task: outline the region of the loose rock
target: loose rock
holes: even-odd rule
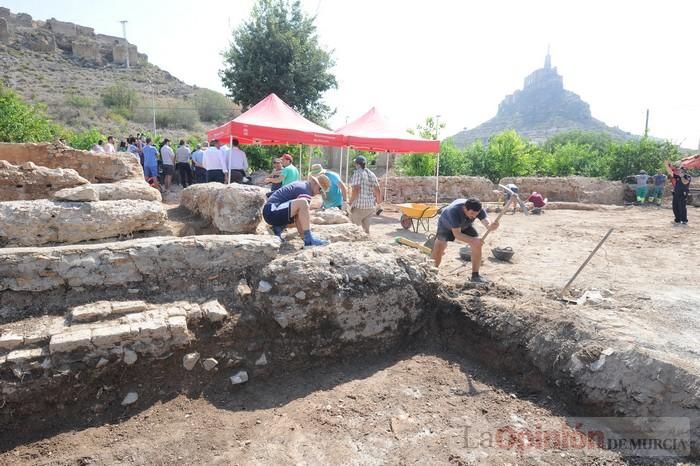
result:
[[[204,368],[206,371],[210,371],[215,368],[218,364],[217,360],[213,358],[207,358],[203,360],[202,364]]]
[[[194,353],[190,353],[183,356],[183,366],[187,371],[191,371],[194,368],[200,357],[200,354],[197,352],[192,352]]]
[[[129,392],[125,397],[121,403],[122,406],[126,406],[135,403],[138,399],[138,394],[135,392]]]
[[[230,381],[232,385],[235,385],[244,383],[248,381],[249,379],[248,375],[246,371],[240,371],[230,377]]]

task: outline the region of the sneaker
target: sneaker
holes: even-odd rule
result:
[[[475,275],[477,276],[472,276],[470,280],[473,283],[478,283],[485,284],[489,283],[489,280],[484,277],[480,275]]]
[[[677,225],[684,227],[688,227],[688,223],[686,222],[682,222]]]
[[[329,242],[331,241],[324,240],[319,238],[315,236],[311,236],[311,237],[310,241],[304,241],[304,245],[307,246],[325,246],[331,243]]]
[[[376,216],[380,216],[382,214],[383,210],[384,209],[380,208],[376,210]]]

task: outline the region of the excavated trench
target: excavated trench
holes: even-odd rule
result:
[[[4,334],[23,335],[23,343],[2,354],[0,377],[3,398],[0,413],[0,451],[63,433],[127,420],[154,405],[166,402],[181,394],[234,402],[244,388],[294,379],[312,370],[365,362],[372,368],[378,359],[392,359],[418,354],[434,354],[444,359],[475,360],[504,383],[526,392],[550,395],[563,404],[566,416],[660,415],[695,416],[695,407],[681,408],[662,399],[643,413],[624,387],[596,383],[596,374],[584,367],[605,359],[605,348],[593,343],[594,338],[570,322],[552,321],[518,312],[519,291],[499,285],[480,288],[444,286],[421,257],[368,243],[336,244],[322,250],[280,252],[275,239],[244,235],[236,237],[153,238],[101,245],[14,249],[0,253],[0,317]],[[192,370],[183,369],[183,357],[198,352],[199,361]],[[244,370],[249,377],[247,384],[233,386],[228,378]],[[675,373],[666,376],[683,388],[688,386],[687,374]],[[125,407],[123,400],[130,391],[138,392],[138,402]],[[216,359],[216,366],[208,371],[201,366],[204,358]],[[584,366],[572,371],[571,361]],[[658,392],[668,393],[666,383]]]

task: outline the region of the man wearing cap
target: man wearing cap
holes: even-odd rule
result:
[[[351,179],[352,193],[350,201],[351,211],[351,221],[357,225],[361,225],[366,233],[370,233],[369,222],[370,217],[377,212],[376,206],[381,202],[381,192],[379,188],[379,183],[374,173],[366,168],[366,157],[359,156],[354,159],[355,169]]]
[[[479,272],[481,261],[483,243],[472,223],[477,219],[490,231],[497,229],[499,224],[488,220],[486,212],[482,207],[481,202],[475,198],[457,199],[442,211],[438,221],[438,228],[435,241],[432,250],[432,258],[438,268],[448,242],[457,240],[469,244],[471,251],[472,273],[471,281],[477,283],[488,283],[486,279],[480,276]]]
[[[299,181],[299,172],[297,168],[293,165],[293,159],[290,154],[285,153],[281,157],[283,167],[281,173],[283,178],[282,182],[282,186],[285,186],[294,182]]]
[[[277,158],[273,160],[273,169],[270,176],[265,178],[265,183],[271,184],[271,191],[268,196],[273,192],[282,187],[283,177],[281,173],[282,171],[282,163],[281,159]]]
[[[313,235],[310,229],[310,211],[309,204],[312,196],[323,193],[328,189],[330,182],[324,174],[317,177],[310,175],[308,181],[297,181],[284,186],[275,191],[271,194],[263,208],[263,217],[266,222],[273,227],[274,234],[281,238],[282,231],[291,223],[295,224],[300,236],[304,239],[304,246],[323,246],[330,243]]]
[[[647,194],[648,189],[647,184],[649,177],[645,170],[641,170],[638,175],[635,175],[636,187],[636,201],[641,204],[645,202]]]
[[[338,174],[332,171],[324,169],[321,164],[313,164],[311,167],[310,174],[315,176],[320,175],[325,175],[328,179],[330,183],[328,191],[324,197],[323,202],[323,209],[336,208],[342,209],[343,203],[347,201],[347,188],[340,178]]]

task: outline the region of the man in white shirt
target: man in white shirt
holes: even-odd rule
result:
[[[185,188],[192,184],[192,169],[190,165],[191,152],[189,147],[186,145],[184,140],[180,140],[179,145],[175,152],[176,163],[175,167],[178,173],[180,181],[180,185]]]
[[[232,146],[229,152],[227,160],[228,161],[229,179],[231,183],[242,183],[246,175],[246,170],[248,169],[248,165],[246,153],[239,148],[239,141],[236,139],[232,139]]]
[[[172,149],[169,145],[169,139],[166,138],[163,142],[163,145],[160,150],[163,167],[164,181],[164,187],[165,191],[169,191],[170,189],[173,173],[174,175],[174,161],[175,155]]]
[[[209,144],[209,148],[204,152],[203,161],[203,165],[207,172],[206,182],[214,182],[225,183],[225,171],[227,168],[227,163],[220,149],[221,145],[218,141],[211,141]]]
[[[114,144],[114,140],[113,136],[109,136],[106,143],[104,144],[103,151],[108,154],[112,154],[116,153],[116,150]]]

